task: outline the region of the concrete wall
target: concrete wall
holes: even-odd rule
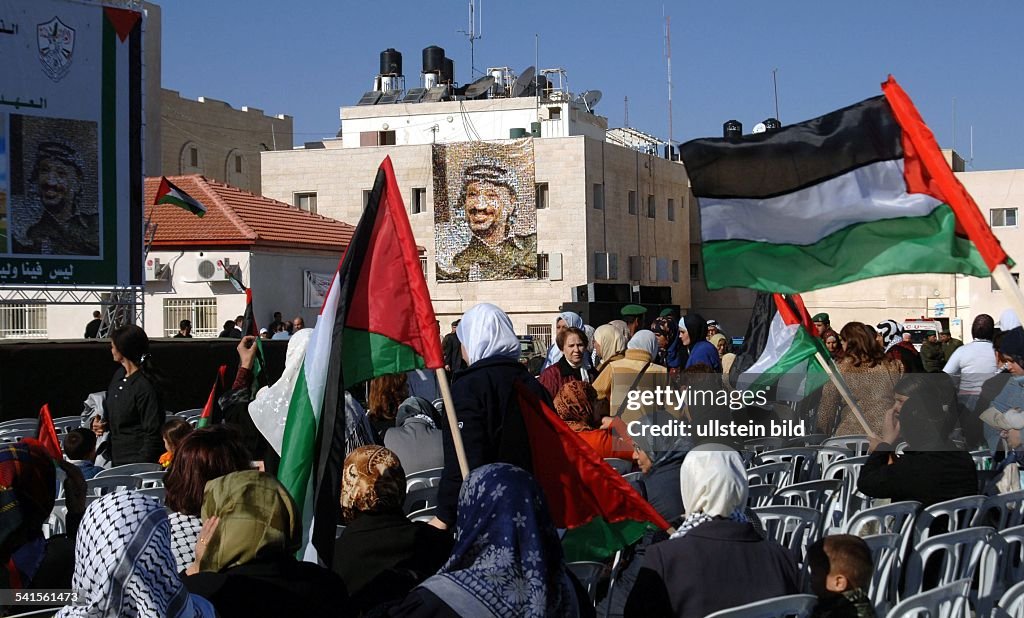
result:
[[[316,192],[318,213],[355,224],[362,213],[362,192],[372,187],[377,168],[385,156],[391,157],[406,206],[412,203],[413,188],[426,188],[427,211],[409,216],[416,242],[425,249],[428,263],[427,282],[438,317],[446,324],[478,302],[495,302],[508,312],[518,332],[525,334],[529,325],[550,325],[561,304],[572,301],[572,287],[595,281],[594,252],[611,252],[619,254],[619,278],[602,282],[629,283],[629,255],[667,258],[671,277],[671,260],[680,259],[681,282],[652,282],[648,258],[642,279],[635,283],[671,285],[676,304],[689,305],[688,257],[686,247],[690,227],[682,202],[688,186],[683,166],[600,141],[580,137],[535,139],[536,181],[549,183],[549,209],[538,210],[538,252],[562,256],[562,280],[491,281],[437,284],[434,260],[432,150],[430,144],[405,146],[347,148],[330,141],[327,148],[263,153],[263,195],[293,204],[295,192]],[[605,210],[593,208],[593,184],[604,184]],[[627,191],[638,191],[638,214],[627,215]],[[655,219],[646,218],[646,196],[652,192],[656,196],[657,214]],[[676,199],[676,222],[667,222],[667,198]]]
[[[266,116],[262,110],[246,107],[236,110],[227,103],[204,97],[195,100],[183,99],[177,91],[162,89],[161,94],[161,121],[160,130],[161,174],[169,175],[198,173],[257,194],[261,193],[259,152],[275,149],[292,149],[293,119],[288,115]],[[190,151],[193,147],[197,149],[197,165],[193,166]],[[235,156],[241,157],[241,172],[236,166]]]

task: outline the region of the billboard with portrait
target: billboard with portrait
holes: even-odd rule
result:
[[[0,0],[0,57],[4,58],[4,78],[0,84],[0,285],[66,286],[77,285],[118,286],[141,284],[142,272],[142,13],[73,0],[38,0],[30,3]]]
[[[437,282],[454,282],[527,279],[537,277],[537,226],[534,152],[532,138],[497,142],[468,142],[434,145],[433,152],[435,253]]]

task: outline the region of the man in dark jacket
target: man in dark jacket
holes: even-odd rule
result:
[[[461,351],[461,343],[457,334],[456,330],[461,320],[454,320],[451,325],[451,332],[444,337],[442,341],[442,348],[444,356],[445,368],[450,377],[456,372],[464,368],[465,364],[462,358]]]
[[[452,398],[458,418],[469,470],[490,463],[510,463],[531,472],[533,468],[529,441],[518,402],[519,387],[523,386],[530,395],[553,406],[546,391],[518,360],[520,353],[520,344],[507,315],[494,305],[484,303],[471,308],[463,317],[457,329],[458,337],[466,351],[468,368],[462,371],[452,386]],[[459,467],[450,426],[446,423],[443,429],[445,462],[438,493],[437,519],[446,527],[454,526],[456,519],[456,507],[463,478]]]
[[[922,345],[920,353],[923,365],[926,372],[933,373],[942,371],[946,361],[942,346],[937,340],[937,334],[933,331],[927,331],[926,340]]]

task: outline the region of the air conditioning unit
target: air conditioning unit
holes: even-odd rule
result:
[[[145,282],[166,280],[169,269],[168,265],[161,264],[160,259],[158,258],[147,257],[145,265]]]
[[[213,281],[225,279],[223,262],[214,258],[203,256],[199,256],[196,261],[197,281]]]

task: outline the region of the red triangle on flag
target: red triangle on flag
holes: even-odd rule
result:
[[[142,16],[140,12],[110,7],[105,7],[104,10],[107,17],[122,43],[123,43],[139,21],[140,21]]]
[[[63,455],[60,444],[48,405],[44,404],[40,410],[38,420],[38,440],[52,458],[59,460],[63,460]]]

